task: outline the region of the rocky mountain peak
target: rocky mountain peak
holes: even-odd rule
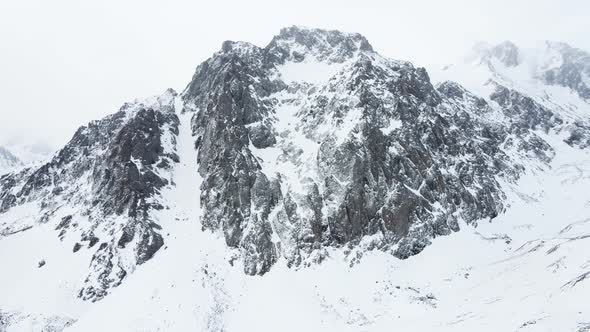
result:
[[[254,56],[260,53],[261,49],[257,46],[248,42],[240,41],[234,41],[228,40],[223,42],[221,52],[225,54],[233,53],[237,54],[241,56]]]
[[[147,98],[141,99],[136,99],[135,101],[126,103],[119,109],[128,115],[128,117],[133,116],[137,112],[141,110],[150,109],[157,109],[161,112],[174,112],[174,99],[179,94],[173,89],[169,88],[160,95],[152,96]]]
[[[292,27],[285,29],[262,51],[250,44],[226,42],[222,51],[198,67],[192,81],[182,95],[186,109],[195,112],[191,125],[198,154],[198,170],[202,180],[200,202],[203,212],[201,219],[203,228],[222,233],[228,246],[239,250],[246,274],[265,274],[281,258],[291,266],[299,266],[324,259],[329,247],[357,244],[366,236],[373,236],[374,246],[403,258],[416,254],[430,243],[430,237],[447,234],[458,229],[457,217],[470,223],[482,218],[493,218],[503,211],[503,193],[496,178],[499,173],[510,181],[518,176],[521,168],[500,148],[508,133],[474,117],[489,112],[487,104],[456,85],[436,91],[427,72],[408,63],[385,58],[374,52],[364,37],[358,34]],[[473,156],[456,164],[463,153]]]
[[[286,60],[300,62],[309,57],[315,58],[316,60],[329,62],[342,63],[359,52],[372,52],[373,48],[365,37],[358,33],[346,33],[334,30],[313,29],[295,26],[281,29],[279,35],[275,36],[266,48],[269,53],[278,57],[280,64]]]
[[[504,41],[489,50],[489,55],[495,58],[501,62],[508,67],[516,67],[519,63],[519,49],[513,42],[509,41]]]

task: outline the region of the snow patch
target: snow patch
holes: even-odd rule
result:
[[[288,62],[278,67],[278,71],[284,82],[288,84],[296,83],[325,84],[339,71],[345,66],[345,63],[330,63],[319,61],[312,57],[307,57],[303,62]]]

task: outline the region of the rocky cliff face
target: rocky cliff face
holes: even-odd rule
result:
[[[590,101],[590,54],[582,50],[569,46],[568,44],[555,42],[546,42],[547,53],[551,54],[551,61],[545,62],[539,74],[542,79],[548,84],[562,86],[570,88],[578,93],[580,97]]]
[[[503,193],[497,180],[514,181],[525,168],[511,154],[520,153],[541,164],[549,162],[553,156],[551,147],[534,133],[538,130],[547,131],[560,125],[561,119],[532,100],[500,86],[491,99],[501,104],[501,112],[451,81],[434,88],[424,68],[415,68],[409,63],[387,59],[374,52],[367,40],[360,35],[292,27],[281,31],[265,49],[246,43],[226,42],[221,50],[199,67],[182,96],[187,110],[197,113],[193,125],[199,152],[199,171],[203,179],[201,202],[204,208],[203,227],[223,231],[227,245],[240,249],[243,255],[245,273],[264,274],[280,256],[295,266],[321,260],[326,256],[325,248],[333,246],[379,248],[402,258],[418,253],[435,237],[459,230],[458,218],[469,223],[482,219],[492,219],[504,210]],[[511,66],[518,64],[518,51],[512,43],[493,49],[489,56],[499,56]]]
[[[126,104],[116,113],[101,120],[92,122],[78,130],[68,144],[48,163],[36,169],[26,169],[19,173],[6,175],[0,178],[0,214],[21,207],[27,207],[36,211],[38,217],[15,221],[10,216],[2,219],[0,236],[6,236],[29,229],[35,225],[49,223],[55,225],[55,233],[60,239],[75,238],[77,242],[71,250],[75,252],[86,246],[94,252],[85,283],[79,294],[84,299],[94,300],[102,298],[108,288],[118,285],[130,269],[149,259],[163,244],[158,225],[150,218],[150,211],[163,208],[157,201],[158,191],[168,183],[166,172],[178,158],[175,152],[175,138],[178,128],[178,122],[173,103],[176,92],[169,91],[153,100]]]
[[[180,113],[191,113],[190,127],[198,164],[193,175],[202,179],[200,200],[193,203],[202,210],[199,221],[204,229],[221,234],[228,247],[236,250],[246,275],[265,274],[281,259],[294,269],[323,261],[331,248],[339,248],[348,255],[359,257],[368,250],[381,250],[403,259],[421,252],[434,238],[459,231],[459,224],[493,220],[508,208],[502,183],[515,183],[530,165],[544,170],[555,155],[546,135],[565,135],[566,143],[583,149],[590,145],[587,117],[574,118],[499,79],[485,81],[492,93],[480,97],[451,80],[434,85],[425,69],[378,55],[362,35],[294,27],[284,29],[264,48],[243,42],[224,42],[220,51],[197,67],[194,77],[180,96],[170,90],[153,99],[126,104],[116,113],[79,129],[72,139],[47,165],[0,177],[0,237],[8,237],[40,225],[51,224],[60,240],[75,241],[72,251],[86,250],[91,253],[88,272],[77,295],[86,300],[98,300],[165,245],[163,220],[158,220],[156,211],[170,208],[161,196],[161,190],[176,188],[171,179],[177,163],[184,159],[176,150]],[[500,61],[507,69],[520,66],[521,54],[514,44],[506,43],[487,51],[484,61]],[[543,76],[547,83],[568,86],[584,97],[582,79],[585,72],[576,67],[580,80],[563,78],[568,69],[562,66]],[[33,209],[35,217],[17,218],[13,215],[22,208]],[[577,64],[583,56],[566,57]]]

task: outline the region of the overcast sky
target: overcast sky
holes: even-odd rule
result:
[[[417,0],[409,1],[337,0],[307,0],[287,1],[255,0],[239,1],[115,0],[90,1],[74,0],[1,0],[0,7],[0,146],[16,139],[31,143],[41,141],[56,146],[63,145],[80,125],[114,112],[126,101],[159,93],[170,87],[181,90],[186,86],[197,65],[219,49],[223,40],[245,40],[264,47],[283,26],[300,25],[363,33],[379,53],[392,58],[409,60],[420,66],[438,66],[457,60],[477,41],[497,42],[508,38],[518,44],[528,44],[546,39],[566,42],[590,51],[590,0]]]

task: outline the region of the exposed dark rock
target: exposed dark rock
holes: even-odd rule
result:
[[[276,140],[275,136],[271,130],[271,129],[266,126],[262,125],[258,125],[250,128],[249,133],[249,137],[253,145],[257,148],[264,148],[269,147],[275,144]]]
[[[552,128],[563,123],[563,120],[549,110],[537,103],[533,99],[518,92],[496,84],[496,90],[490,95],[490,99],[498,103],[502,108],[507,118],[515,122],[510,129],[511,132],[517,132],[524,129],[540,129],[546,132]]]
[[[88,241],[89,241],[88,247],[91,248],[97,243],[99,242],[99,238],[95,237],[96,236],[91,236]]]
[[[310,54],[320,60],[340,63],[349,59],[358,51],[364,51],[369,52],[373,51],[372,47],[364,36],[357,33],[345,33],[338,31],[329,31],[318,29],[311,29],[294,26],[286,28],[283,28],[277,36],[275,36],[266,49],[268,59],[266,65],[281,64],[287,60],[291,60],[295,62],[301,62]],[[305,52],[301,53],[291,49],[294,46],[304,47]]]

